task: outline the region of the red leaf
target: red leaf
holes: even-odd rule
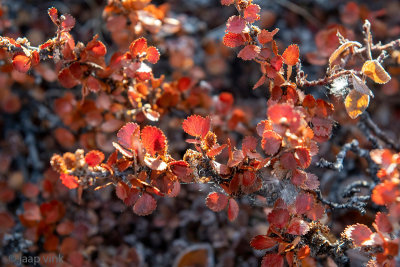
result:
[[[283,154],[282,155],[280,158],[280,162],[283,168],[290,170],[295,170],[297,166],[297,163],[295,158],[293,154],[294,153],[287,152]]]
[[[70,175],[66,174],[61,174],[60,178],[63,184],[70,189],[73,189],[78,187],[78,178],[75,176]]]
[[[147,152],[154,156],[157,152],[161,154],[165,153],[166,145],[166,138],[162,131],[158,128],[153,126],[145,126],[141,132],[141,137],[142,143]]]
[[[257,37],[259,42],[262,44],[265,44],[272,41],[274,36],[279,30],[278,27],[271,32],[268,31],[264,29],[259,33]]]
[[[279,208],[271,211],[268,215],[268,220],[270,223],[270,224],[274,225],[279,228],[282,228],[286,226],[289,221],[290,217],[289,213],[287,209],[279,209]]]
[[[286,49],[282,55],[283,58],[285,63],[286,64],[290,66],[296,65],[298,61],[299,57],[299,49],[297,45],[293,44]]]
[[[228,218],[230,221],[234,221],[237,217],[239,212],[239,207],[235,199],[231,198],[229,199],[228,208]]]
[[[257,139],[255,137],[249,136],[245,136],[242,143],[242,149],[244,156],[249,157],[249,156],[252,157],[256,152],[257,143]]]
[[[264,131],[262,141],[262,147],[264,151],[267,155],[272,155],[276,154],[279,150],[281,146],[282,142],[282,140],[281,136],[273,131],[269,130],[265,130],[267,131]]]
[[[274,70],[277,72],[282,68],[283,63],[283,59],[282,57],[278,55],[271,59],[270,63]],[[271,78],[275,78],[276,74],[274,74],[272,75],[267,73],[268,77]]]
[[[309,149],[303,148],[297,148],[295,151],[295,158],[299,166],[304,169],[308,167],[310,165],[311,161],[311,156],[309,152]]]
[[[123,200],[125,205],[130,206],[134,205],[139,198],[140,197],[140,193],[139,189],[135,188],[130,188],[129,191],[127,191],[128,194],[126,198]]]
[[[234,3],[234,0],[221,0],[221,4],[223,5],[227,5],[228,6]]]
[[[117,134],[118,142],[125,147],[129,149],[133,149],[135,146],[135,139],[136,141],[139,137],[140,133],[140,128],[138,124],[134,123],[127,123],[119,130]]]
[[[30,69],[31,65],[31,59],[24,54],[15,54],[13,58],[13,66],[16,70],[20,72],[25,73]]]
[[[287,233],[294,235],[303,235],[307,233],[309,229],[308,223],[303,220],[302,220],[299,218],[293,218],[290,223],[288,227]]]
[[[261,267],[272,267],[270,266],[279,267],[283,267],[284,265],[284,260],[283,256],[282,256],[278,254],[266,254],[263,258],[261,263]]]
[[[57,25],[58,23],[57,24],[58,20],[58,10],[55,8],[53,7],[48,9],[48,14],[50,17],[53,23]]]
[[[226,26],[227,24],[227,31],[238,34],[243,33],[241,32],[245,29],[246,23],[246,21],[239,16],[231,16],[228,20]]]
[[[296,170],[295,170],[291,179],[291,181],[294,185],[298,186],[302,185],[305,180],[307,179],[307,175],[304,171]]]
[[[159,52],[157,48],[153,46],[151,46],[147,48],[146,54],[147,54],[146,58],[150,63],[155,64],[157,63],[160,58],[160,56]]]
[[[250,60],[255,59],[260,52],[260,47],[259,47],[255,45],[247,45],[238,53],[238,57],[243,59],[244,60]]]
[[[191,79],[187,77],[183,77],[178,80],[178,90],[181,92],[183,92],[189,89],[191,84]]]
[[[76,79],[72,73],[69,68],[65,68],[59,72],[58,77],[60,84],[64,87],[69,89],[70,88],[74,87],[79,84],[80,84],[80,81]]]
[[[184,182],[191,182],[192,178],[191,173],[191,169],[189,168],[189,164],[184,161],[175,161],[171,163],[169,163],[169,166],[173,174],[177,176],[179,180],[183,181]]]
[[[215,144],[208,152],[207,150],[207,156],[210,157],[214,157],[220,154],[227,146],[226,144],[222,145]]]
[[[147,48],[147,41],[145,38],[141,37],[142,38],[137,39],[131,43],[129,47],[130,53],[131,53],[133,57],[139,56],[144,53],[146,52]]]
[[[93,167],[98,165],[103,161],[105,157],[103,153],[97,150],[93,150],[89,152],[88,152],[85,157],[85,161],[89,166]]]
[[[302,247],[298,250],[297,255],[297,256],[299,259],[303,259],[306,258],[309,254],[310,256],[310,249],[308,245],[306,245]]]
[[[296,210],[297,214],[303,214],[307,211],[311,210],[313,208],[314,204],[314,200],[313,196],[307,193],[301,193],[297,196],[295,206],[296,206]]]
[[[204,118],[198,115],[192,115],[183,121],[182,126],[184,131],[188,134],[193,136],[200,137],[204,138],[208,132],[210,128],[210,118],[208,117]]]
[[[254,90],[261,86],[266,82],[267,78],[265,75],[261,76],[260,78],[253,87],[253,91]]]
[[[356,224],[346,228],[345,233],[347,233],[347,236],[350,236],[356,246],[362,246],[362,243],[370,239],[371,235],[373,234],[371,230],[366,226],[362,224]]]
[[[257,125],[256,128],[257,134],[261,137],[263,137],[263,133],[268,130],[273,130],[272,126],[270,121],[266,120],[262,120],[264,121],[260,121]]]
[[[251,241],[250,244],[254,249],[261,250],[268,249],[276,245],[277,243],[277,241],[265,235],[257,235],[259,236],[255,236]]]
[[[229,32],[228,32],[224,35],[223,40],[223,44],[228,47],[234,48],[245,44],[245,38],[240,34]]]
[[[90,91],[95,92],[99,92],[101,90],[102,86],[99,80],[90,75],[87,79],[86,81],[86,85]]]
[[[389,181],[378,185],[375,187],[372,193],[372,199],[376,204],[381,205],[388,205],[396,201],[396,199],[399,195],[398,185],[394,182],[389,182]]]
[[[217,192],[212,192],[214,193],[210,193],[207,197],[206,202],[207,207],[211,209],[212,211],[219,212],[221,211],[227,206],[228,202],[228,196],[227,196],[224,194]]]
[[[260,19],[259,13],[260,11],[261,10],[259,5],[253,4],[251,4],[247,6],[244,11],[244,17],[247,22],[251,23],[255,22],[255,21]]]
[[[385,233],[390,233],[394,230],[393,229],[392,225],[387,214],[385,213],[378,212],[376,215],[375,222],[379,231]]]
[[[307,173],[306,177],[308,178],[304,181],[303,188],[309,190],[314,190],[318,188],[320,184],[320,183],[317,176],[316,175],[311,173]]]
[[[138,199],[133,207],[133,212],[140,216],[145,216],[150,214],[155,210],[157,205],[156,201],[153,196],[147,193],[143,193],[141,197]]]
[[[118,198],[124,201],[128,196],[130,191],[130,189],[128,185],[126,183],[122,182],[118,182],[117,186],[116,187],[116,194]]]
[[[314,204],[313,208],[312,209],[307,211],[306,214],[309,219],[315,221],[321,219],[324,214],[325,210],[325,208],[320,204]]]
[[[40,208],[39,207],[36,203],[28,202],[24,202],[23,204],[24,210],[24,214],[23,212],[24,219],[31,221],[40,221],[42,217],[41,216]]]
[[[256,176],[254,172],[250,171],[245,171],[243,174],[243,185],[245,186],[249,186],[253,185],[254,181],[255,183],[256,177]]]
[[[63,30],[69,32],[75,25],[75,19],[69,14],[63,14],[65,15],[61,16],[61,25],[63,29]]]

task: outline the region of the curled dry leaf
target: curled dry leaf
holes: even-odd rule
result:
[[[391,78],[390,76],[381,65],[377,60],[369,60],[364,63],[361,71],[375,82],[380,84],[384,84],[388,82]]]
[[[329,58],[329,65],[332,66],[333,62],[334,62],[348,49],[355,46],[358,47],[362,47],[362,46],[359,42],[353,41],[348,41],[341,45],[333,52]]]
[[[359,92],[360,93],[374,97],[373,93],[363,81],[357,76],[353,74],[351,74],[353,86],[353,88]]]

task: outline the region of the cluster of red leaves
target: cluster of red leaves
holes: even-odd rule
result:
[[[379,149],[370,151],[371,158],[382,168],[378,171],[378,176],[381,181],[374,189],[372,193],[372,201],[378,205],[384,205],[388,211],[387,213],[377,212],[373,226],[376,232],[372,232],[366,225],[358,224],[348,226],[345,231],[346,236],[352,240],[355,247],[360,247],[376,259],[369,261],[370,266],[396,266],[396,262],[395,258],[398,254],[400,243],[400,239],[396,234],[400,228],[399,222],[400,220],[400,166],[400,153],[394,153],[387,149]]]

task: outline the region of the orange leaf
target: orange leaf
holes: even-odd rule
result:
[[[259,14],[260,10],[261,10],[259,5],[255,4],[251,4],[247,6],[244,11],[244,15],[243,15],[245,20],[250,23],[254,23],[255,21],[260,19],[260,15]]]
[[[162,131],[158,128],[153,126],[147,126],[145,127],[144,127],[141,133],[141,137],[142,143],[147,152],[154,156],[157,152],[162,154],[165,152],[166,146],[166,138]]]
[[[297,64],[299,57],[299,49],[297,45],[293,44],[286,49],[282,55],[284,61],[286,65],[292,66]]]
[[[105,157],[103,153],[97,150],[93,150],[89,152],[88,152],[85,157],[85,161],[89,166],[93,167],[98,165],[103,161]]]
[[[95,35],[91,41],[86,45],[85,51],[89,52],[92,56],[97,58],[100,57],[104,56],[107,52],[107,50],[105,46],[102,42],[97,40],[98,36],[99,35]]]
[[[367,76],[372,79],[375,83],[383,84],[388,82],[391,78],[390,76],[381,65],[377,60],[369,60],[364,63],[361,71]]]
[[[257,37],[259,42],[262,44],[265,44],[272,41],[274,36],[279,30],[278,27],[271,32],[268,32],[270,31],[264,29],[259,33]]]
[[[52,7],[48,9],[48,14],[50,17],[53,23],[57,25],[58,23],[58,10],[56,8]]]
[[[159,52],[157,48],[153,46],[151,46],[147,48],[146,54],[147,54],[146,58],[150,63],[155,64],[157,63],[160,58],[160,56]]]
[[[351,90],[345,99],[345,107],[347,112],[350,117],[350,118],[354,119],[356,118],[364,112],[367,108],[368,107],[370,98],[369,95],[360,93],[356,90]]]
[[[31,65],[31,59],[24,54],[20,53],[17,54],[13,56],[13,66],[16,70],[20,72],[25,73],[30,69]]]
[[[78,178],[75,176],[70,175],[66,174],[61,174],[60,178],[63,184],[70,189],[73,189],[78,187]]]
[[[129,47],[130,53],[131,53],[133,57],[139,56],[147,51],[147,41],[145,38],[141,37],[142,38],[137,39],[131,43]]]
[[[210,128],[210,124],[211,122],[209,117],[204,118],[198,115],[192,115],[183,121],[182,126],[184,131],[188,134],[193,136],[200,137],[204,138],[208,132]]]
[[[394,182],[388,181],[377,185],[374,189],[372,193],[372,199],[376,204],[381,205],[388,205],[396,201],[396,198],[400,195],[400,191],[398,190],[398,186],[399,185]]]
[[[206,203],[207,207],[211,209],[212,211],[219,212],[221,211],[227,206],[228,202],[228,196],[227,196],[224,194],[217,192],[212,192],[207,196]]]

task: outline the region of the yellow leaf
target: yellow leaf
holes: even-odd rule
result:
[[[384,84],[388,82],[391,78],[390,76],[381,65],[377,60],[369,60],[364,63],[364,64],[362,68],[362,72],[367,76],[373,80],[375,82],[380,84]]]
[[[345,107],[348,114],[353,120],[363,113],[366,109],[368,107],[370,98],[369,95],[361,93],[356,90],[351,90],[349,94],[347,96],[345,100]]]

